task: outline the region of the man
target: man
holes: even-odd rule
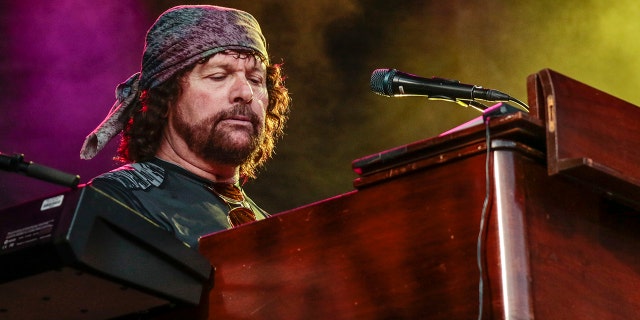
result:
[[[269,216],[251,201],[240,187],[240,182],[256,176],[256,170],[272,155],[275,141],[281,136],[288,116],[290,99],[282,79],[280,65],[270,64],[265,41],[257,21],[248,13],[235,9],[204,5],[175,7],[162,14],[148,31],[142,62],[142,69],[117,88],[117,100],[106,119],[87,137],[81,151],[81,158],[90,159],[112,138],[122,130],[122,138],[117,159],[130,163],[97,177],[90,184],[143,215],[157,225],[171,232],[188,246],[196,247],[201,236]]]

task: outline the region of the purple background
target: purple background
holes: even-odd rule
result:
[[[428,101],[420,98],[386,98],[370,93],[369,78],[375,68],[395,68],[427,77],[438,76],[498,89],[526,101],[525,77],[544,68],[551,68],[636,104],[640,103],[640,63],[637,36],[640,32],[640,5],[634,0],[603,4],[598,1],[538,1],[531,3],[507,3],[497,0],[474,2],[460,0],[446,1],[319,0],[315,1],[277,0],[254,1],[240,0],[208,3],[240,8],[250,12],[260,21],[273,59],[283,61],[294,103],[287,134],[278,146],[276,155],[256,180],[247,185],[248,193],[268,211],[278,212],[352,190],[351,160],[436,135],[477,116],[478,112],[449,103]],[[117,165],[112,159],[118,141],[113,141],[94,161],[79,160],[78,153],[84,137],[102,120],[113,103],[115,86],[139,70],[145,32],[159,14],[170,7],[190,1],[90,1],[70,0],[48,1],[22,0],[0,2],[0,153],[25,153],[26,160],[81,175],[82,182]],[[10,172],[0,172],[0,208],[61,191],[62,187]]]

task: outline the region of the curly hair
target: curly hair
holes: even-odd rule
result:
[[[167,124],[168,106],[175,103],[182,92],[180,81],[183,76],[195,66],[195,64],[178,73],[165,82],[158,86],[142,92],[139,99],[128,114],[122,115],[129,118],[124,128],[120,145],[115,159],[122,162],[137,162],[148,161],[154,157],[160,145],[163,135],[164,129]],[[284,134],[284,128],[289,116],[291,99],[284,83],[284,77],[282,73],[282,64],[271,64],[266,67],[268,98],[268,103],[265,120],[265,135],[257,149],[253,152],[248,161],[242,164],[239,169],[241,177],[245,179],[255,178],[258,170],[273,155],[276,141]]]

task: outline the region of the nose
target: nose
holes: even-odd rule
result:
[[[253,99],[253,89],[248,79],[244,79],[243,77],[239,77],[233,82],[233,87],[231,92],[232,102],[235,103],[250,103]]]

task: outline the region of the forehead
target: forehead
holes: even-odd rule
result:
[[[229,68],[233,68],[242,67],[252,71],[266,71],[266,66],[262,59],[254,54],[234,51],[227,51],[215,54],[208,59],[203,63],[203,67],[208,68],[214,68],[218,67]]]

